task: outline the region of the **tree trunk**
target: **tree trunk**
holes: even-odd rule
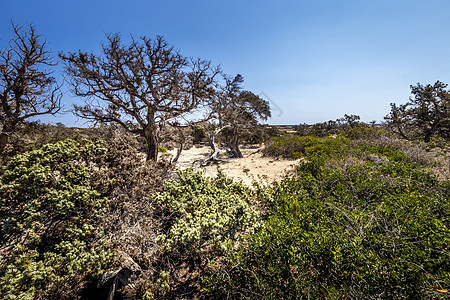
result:
[[[424,138],[424,142],[428,143],[431,139],[434,134],[438,131],[438,126],[436,124],[432,124],[431,123],[430,128],[423,128],[422,130],[425,134]]]
[[[427,143],[429,142],[434,133],[434,131],[430,131],[426,132],[424,139],[424,142]]]
[[[243,156],[239,148],[239,136],[236,130],[233,130],[233,134],[231,138],[230,145],[229,143],[231,155],[235,158],[243,158]]]
[[[206,159],[202,161],[201,160],[201,165],[203,165],[208,164],[212,162],[216,163],[222,160],[219,159],[220,149],[216,146],[215,142],[215,138],[220,132],[226,128],[230,127],[229,125],[218,128],[211,136],[210,139],[210,145],[213,151],[213,153]],[[193,163],[194,166],[194,164],[199,161],[198,160]]]
[[[3,131],[0,135],[0,152],[4,152],[3,151],[7,144],[9,139],[9,134]]]
[[[157,161],[158,157],[158,142],[156,130],[156,126],[155,125],[150,123],[145,129],[144,133],[144,137],[146,141],[147,145],[147,149],[146,153],[147,155],[146,160],[148,161],[150,160]]]
[[[158,155],[158,146],[157,139],[154,133],[152,132],[146,136],[147,148],[147,155],[146,160],[148,161],[150,160],[157,161]]]
[[[2,131],[0,134],[0,153],[3,152],[4,149],[7,145],[9,140],[9,136],[15,131],[16,127],[16,123],[12,122],[7,122],[5,125],[4,123],[2,127]]]
[[[398,126],[396,131],[394,127],[393,132],[399,135],[403,138],[407,140],[411,140],[410,139],[403,131],[400,127],[399,128]]]
[[[178,160],[184,147],[184,143],[180,143],[180,145],[178,149],[177,148],[177,153],[175,157],[171,162],[172,163],[176,163]]]
[[[146,159],[147,161],[152,160],[156,162],[158,158],[158,140],[157,127],[156,125],[154,113],[152,107],[148,106],[147,119],[147,124],[144,128],[144,137],[147,143],[147,153],[146,151],[147,156]]]
[[[212,135],[210,139],[210,145],[213,151],[213,154],[208,158],[212,160],[217,162],[220,151],[218,147],[216,146],[215,142],[215,138],[220,132],[226,128],[230,127],[228,125],[226,126],[221,127],[215,131]]]
[[[179,146],[177,150],[177,153],[175,157],[171,162],[172,163],[176,163],[178,160],[180,156],[182,151],[183,151],[185,142],[186,142],[186,138],[182,130],[180,129],[178,129],[179,139]]]

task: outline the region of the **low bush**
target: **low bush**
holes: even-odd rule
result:
[[[283,136],[272,138],[267,144],[263,151],[264,155],[278,157],[297,159],[307,155],[314,155],[322,153],[338,153],[342,147],[344,147],[348,142],[347,138],[339,137],[333,137],[321,138],[310,136],[283,135]]]
[[[349,156],[332,155],[333,151],[323,152],[305,152],[306,160],[298,167],[296,175],[259,193],[259,199],[264,209],[264,223],[256,233],[241,238],[238,247],[229,248],[225,259],[210,264],[209,275],[203,279],[208,295],[215,298],[290,299],[382,298],[386,299],[399,298],[418,299],[447,297],[450,284],[450,263],[449,259],[450,225],[449,181],[438,181],[435,175],[416,163],[411,162],[407,156],[394,148],[369,146],[344,149],[347,154],[359,156],[357,163],[337,168],[325,168],[330,159],[347,161]],[[370,158],[376,155],[387,159],[375,161]],[[306,139],[308,146],[312,139]]]
[[[385,135],[388,133],[381,127],[377,126],[373,126],[363,123],[358,123],[351,126],[343,126],[340,131],[340,134],[350,139],[359,139],[363,138],[368,139],[376,138],[383,135]]]
[[[106,150],[101,144],[83,140],[79,141],[67,140],[52,144],[48,144],[39,149],[14,156],[3,169],[0,184],[0,294],[2,299],[55,299],[72,298],[83,288],[83,284],[87,279],[100,276],[110,260],[111,252],[102,239],[102,228],[98,226],[100,213],[106,207],[106,199],[91,186],[91,168],[98,165],[96,159],[104,154]]]
[[[155,215],[156,207],[152,200],[153,193],[161,190],[163,181],[170,175],[170,166],[165,162],[145,162],[145,156],[138,151],[139,146],[133,137],[112,129],[104,142],[93,142],[86,140],[68,140],[46,145],[39,149],[14,156],[3,170],[0,188],[1,235],[0,298],[13,299],[31,298],[58,299],[82,297],[89,299],[103,296],[109,287],[97,291],[98,280],[107,270],[121,268],[124,256],[141,270],[133,275],[133,284],[121,294],[133,292],[141,297],[145,290],[140,289],[155,282],[160,269],[151,265],[160,261],[155,238],[160,233],[161,218]]]
[[[164,191],[155,195],[154,200],[161,206],[161,213],[167,217],[156,240],[163,250],[164,262],[160,264],[161,272],[170,275],[165,291],[161,286],[154,287],[152,295],[160,297],[175,298],[182,294],[189,294],[191,298],[200,295],[200,277],[209,261],[222,256],[223,250],[234,245],[241,234],[249,232],[258,225],[258,213],[248,205],[254,199],[254,192],[248,188],[227,178],[220,172],[217,178],[212,179],[204,177],[202,173],[190,169],[178,173],[178,178],[166,182]],[[189,273],[189,280],[186,279],[185,273]]]
[[[211,248],[220,248],[230,239],[234,239],[237,233],[241,230],[256,222],[256,214],[249,207],[251,192],[248,188],[227,178],[221,173],[218,178],[209,180],[201,173],[189,169],[178,173],[179,178],[165,182],[165,191],[155,195],[155,201],[164,206],[174,214],[175,221],[170,227],[168,233],[159,236],[158,241],[170,252],[176,249],[182,251],[186,250],[191,251],[204,252]]]

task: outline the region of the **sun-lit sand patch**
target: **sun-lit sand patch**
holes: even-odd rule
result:
[[[195,168],[203,171],[206,176],[213,177],[217,176],[218,168],[226,175],[238,181],[242,181],[244,184],[251,185],[254,180],[265,184],[281,180],[287,174],[293,170],[300,160],[275,159],[270,157],[262,157],[262,147],[256,145],[254,146],[245,146],[241,147],[241,151],[244,157],[239,159],[228,158],[224,155],[220,158],[224,160],[218,164],[211,164],[208,166],[200,167],[198,163],[194,164]],[[207,146],[197,146],[183,151],[177,163],[177,169],[184,169],[193,167],[193,162],[207,158],[211,152],[211,148]],[[176,155],[176,149],[168,152],[169,155]]]

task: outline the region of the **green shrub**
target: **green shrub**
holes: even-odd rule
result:
[[[90,186],[90,169],[95,163],[95,158],[102,155],[105,151],[101,144],[85,140],[79,141],[67,140],[53,144],[48,144],[39,149],[14,156],[3,169],[0,184],[0,281],[0,294],[3,299],[72,298],[86,278],[100,276],[111,256],[101,237],[101,228],[97,227],[99,214],[105,205],[106,199]]]
[[[427,149],[432,150],[430,149],[439,148],[443,150],[450,151],[450,140],[442,137],[437,136],[433,136],[427,144]]]
[[[304,136],[285,135],[271,139],[263,151],[264,154],[270,156],[297,159],[307,155],[315,155],[323,153],[339,153],[341,148],[345,146],[348,142],[348,140],[342,137],[332,138],[334,137],[322,138],[308,136]]]
[[[164,252],[160,265],[161,271],[165,274],[170,274],[170,289],[163,291],[161,285],[155,288],[154,296],[160,297],[173,298],[180,294],[189,294],[192,298],[199,297],[201,284],[200,279],[208,262],[214,259],[219,259],[223,254],[223,249],[234,246],[239,236],[246,232],[250,232],[258,225],[258,213],[248,205],[254,197],[254,192],[240,183],[236,183],[219,173],[219,177],[212,179],[204,177],[202,173],[190,169],[178,172],[178,178],[166,182],[164,191],[155,195],[154,199],[161,207],[161,215],[167,216],[166,220],[160,229],[161,233],[156,240]]]
[[[209,276],[205,277],[204,282],[208,295],[215,298],[287,299],[383,298],[387,299],[400,298],[417,299],[446,297],[450,286],[450,263],[449,259],[450,223],[449,182],[439,182],[435,176],[409,160],[395,148],[357,147],[344,151],[365,157],[374,154],[385,156],[388,160],[375,163],[369,160],[362,160],[362,163],[335,169],[325,168],[332,152],[316,152],[306,157],[306,161],[299,166],[296,175],[258,194],[265,210],[264,223],[255,234],[244,236],[239,243],[239,247],[229,248],[226,258],[211,264]],[[332,158],[339,160],[339,154]]]
[[[165,192],[156,194],[154,198],[160,205],[164,205],[173,215],[174,219],[167,234],[160,235],[157,240],[169,251],[176,246],[186,250],[203,252],[211,247],[223,248],[223,243],[229,242],[235,238],[237,233],[255,223],[257,219],[257,214],[249,206],[251,191],[242,185],[224,177],[221,172],[217,178],[211,180],[203,176],[203,173],[189,169],[178,173],[179,178],[165,182]]]
[[[375,138],[378,136],[387,134],[387,132],[382,128],[377,126],[373,126],[363,123],[358,123],[351,126],[344,126],[341,130],[341,134],[346,137],[350,139]]]

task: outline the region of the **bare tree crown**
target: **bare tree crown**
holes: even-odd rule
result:
[[[166,42],[163,37],[158,36],[154,39],[143,37],[136,39],[132,38],[131,42],[127,45],[123,44],[118,34],[110,34],[102,47],[102,56],[80,52],[59,55],[66,62],[66,71],[69,75],[72,88],[75,95],[83,97],[84,101],[83,105],[74,105],[75,113],[79,116],[94,122],[115,123],[119,124],[129,131],[140,135],[146,139],[149,149],[148,158],[156,160],[158,139],[158,128],[171,121],[175,123],[186,114],[190,113],[214,93],[212,86],[215,75],[219,72],[217,68],[213,68],[209,61],[198,59],[188,59]]]
[[[0,122],[2,126],[2,132],[0,138],[0,148],[3,149],[6,145],[9,135],[15,131],[18,124],[23,122],[32,117],[47,114],[55,114],[59,112],[61,108],[60,102],[62,95],[60,91],[60,87],[53,76],[51,68],[55,65],[52,60],[49,50],[46,49],[46,42],[37,34],[33,25],[29,25],[28,31],[24,31],[19,25],[12,24],[14,36],[9,43],[9,47],[0,53]]]
[[[34,27],[30,24],[28,32],[23,32],[22,28],[13,24],[14,35],[9,44],[9,48],[4,51],[0,54],[0,95],[2,103],[2,110],[0,116],[2,122],[13,121],[23,121],[28,118],[37,115],[52,113],[53,114],[60,110],[60,103],[61,95],[55,79],[52,75],[52,71],[48,68],[55,65],[50,57],[50,53],[46,48],[46,42],[41,40],[41,36],[37,34]]]

